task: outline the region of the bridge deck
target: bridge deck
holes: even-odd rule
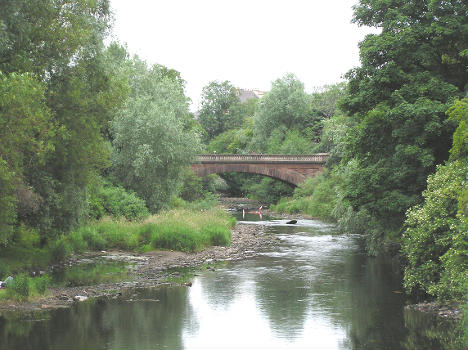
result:
[[[239,155],[235,154],[223,154],[225,155],[210,154],[198,155],[195,161],[203,164],[210,163],[266,163],[293,163],[291,164],[305,163],[324,164],[329,157],[329,153],[317,153],[319,154],[303,155],[291,155],[271,154],[267,155],[259,154]]]

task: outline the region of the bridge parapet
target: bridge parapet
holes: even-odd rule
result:
[[[329,153],[316,153],[318,154],[306,155],[294,155],[270,154],[266,155],[260,154],[249,154],[245,155],[231,154],[224,155],[210,154],[198,155],[195,160],[201,163],[311,163],[324,164],[329,157]]]

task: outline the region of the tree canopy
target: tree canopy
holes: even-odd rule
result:
[[[436,166],[448,159],[452,133],[456,124],[444,114],[455,98],[463,96],[468,82],[468,43],[467,4],[459,1],[430,1],[406,2],[398,0],[385,1],[379,0],[362,0],[355,6],[354,23],[381,28],[381,33],[368,35],[360,45],[361,66],[348,72],[348,92],[341,107],[358,123],[347,136],[345,151],[345,161],[355,160],[354,172],[350,172],[343,187],[345,198],[356,211],[364,209],[382,226],[377,231],[399,231],[407,209],[421,201],[421,192],[425,188],[427,176],[434,171]]]

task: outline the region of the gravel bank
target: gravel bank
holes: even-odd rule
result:
[[[229,247],[215,246],[196,253],[189,253],[174,251],[162,251],[158,250],[143,254],[137,254],[132,252],[114,251],[87,254],[75,257],[66,264],[78,264],[82,261],[99,258],[133,263],[130,275],[130,280],[122,281],[115,283],[76,287],[56,288],[50,289],[49,295],[31,301],[19,303],[14,301],[0,304],[0,311],[14,311],[27,312],[67,307],[80,300],[77,296],[90,298],[101,297],[117,298],[122,295],[128,294],[128,289],[148,287],[157,287],[161,285],[167,285],[168,269],[187,267],[195,267],[220,261],[245,259],[254,256],[267,247],[277,243],[279,239],[265,232],[263,225],[249,225],[237,224],[233,230],[231,243]]]

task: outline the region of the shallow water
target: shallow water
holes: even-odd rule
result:
[[[281,239],[279,245],[264,251],[260,255],[247,260],[227,263],[215,271],[206,271],[194,278],[192,287],[166,287],[157,289],[129,290],[122,300],[96,300],[76,304],[73,308],[39,313],[27,317],[9,314],[0,316],[0,349],[323,349],[459,349],[455,324],[431,316],[404,309],[405,297],[402,291],[400,276],[392,267],[391,260],[383,258],[370,258],[365,255],[359,236],[339,235],[333,232],[333,226],[314,220],[299,220],[296,225],[288,225],[285,220],[265,220],[269,218],[247,217],[247,221],[238,224],[267,224],[267,230]]]

